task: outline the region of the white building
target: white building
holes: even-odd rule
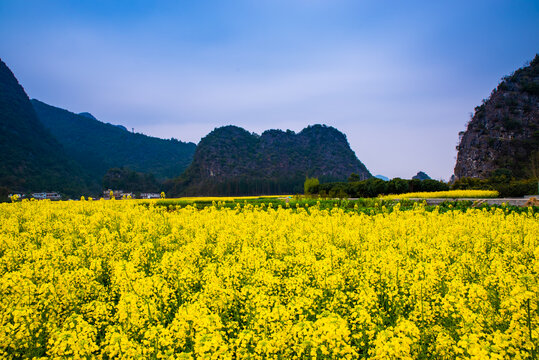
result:
[[[141,199],[158,199],[162,196],[158,193],[141,193],[140,196]]]
[[[43,192],[41,193],[34,193],[33,192],[32,197],[38,200],[43,200],[47,199],[52,200],[61,200],[61,195],[56,192]]]

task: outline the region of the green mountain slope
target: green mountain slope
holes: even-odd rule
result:
[[[83,193],[87,189],[81,175],[81,170],[67,155],[62,147],[46,129],[38,119],[30,101],[24,90],[6,64],[0,60],[0,186],[7,187],[9,191],[18,192],[43,191],[59,191],[72,195]]]
[[[172,195],[235,195],[291,193],[302,192],[306,176],[315,177],[325,181],[346,180],[351,173],[357,173],[362,179],[372,176],[350,148],[346,136],[334,128],[322,125],[308,126],[297,134],[291,131],[271,130],[265,131],[262,135],[252,134],[241,128],[234,126],[227,126],[216,129],[201,140],[197,147],[192,164],[181,177],[170,183],[168,191]]]
[[[185,170],[192,160],[196,145],[192,143],[187,143],[172,139],[170,140],[161,139],[127,131],[122,127],[110,124],[106,124],[97,120],[87,113],[76,114],[63,109],[51,106],[37,100],[33,99],[32,104],[40,120],[45,126],[58,140],[75,160],[91,174],[92,178],[101,181],[108,169],[113,168],[127,167],[135,171],[154,174],[157,179],[163,179],[177,177]]]

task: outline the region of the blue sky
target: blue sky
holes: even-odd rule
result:
[[[322,123],[334,126],[345,133],[352,148],[373,174],[409,178],[421,169],[436,179],[448,179],[453,172],[459,131],[464,130],[473,108],[489,95],[500,79],[532,59],[539,50],[539,1],[392,1],[298,0],[204,1],[96,0],[92,1],[0,0],[0,56],[12,70],[31,97],[74,112],[88,111],[102,121],[123,125],[149,135],[195,142],[219,125],[235,124],[257,133],[273,128],[299,130],[310,124]]]

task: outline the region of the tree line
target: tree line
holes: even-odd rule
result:
[[[373,197],[389,194],[399,194],[411,192],[421,192],[444,191],[449,190],[449,185],[443,182],[431,179],[423,180],[415,179],[409,180],[398,178],[387,181],[374,177],[364,180],[356,181],[357,177],[352,174],[347,182],[339,182],[319,183],[318,179],[310,178],[306,179],[304,186],[304,193],[307,195],[319,195],[323,197],[341,198],[346,197],[352,198]]]

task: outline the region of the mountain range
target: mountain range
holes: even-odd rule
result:
[[[371,177],[370,173],[351,150],[345,135],[334,128],[322,125],[309,126],[297,134],[291,131],[269,130],[260,135],[250,133],[240,127],[228,126],[216,129],[202,139],[198,145],[173,139],[167,140],[130,132],[123,126],[101,122],[88,112],[75,113],[29,98],[7,65],[0,62],[0,126],[2,139],[0,161],[0,186],[13,192],[57,191],[71,196],[100,193],[105,183],[115,183],[110,178],[120,174],[147,180],[154,178],[165,183],[164,187],[174,195],[228,195],[300,192],[306,177],[311,176],[326,180],[344,180],[353,172],[363,178]]]
[[[105,182],[115,183],[117,174],[130,178],[128,182],[135,188],[149,184],[160,186],[171,195],[234,195],[300,193],[306,177],[315,177],[322,181],[344,181],[352,174],[362,179],[370,178],[371,174],[351,149],[345,135],[333,127],[322,125],[309,126],[299,132],[276,130],[268,130],[259,135],[232,125],[214,129],[197,144],[172,139],[166,140],[128,131],[124,126],[101,122],[88,112],[78,114],[31,99],[6,64],[0,59],[0,193],[55,191],[71,196],[100,193]],[[487,178],[500,169],[516,178],[530,178],[532,160],[539,157],[539,54],[530,63],[504,78],[481,105],[477,106],[466,130],[460,133],[460,140],[454,173],[457,178],[471,177]],[[144,179],[143,184],[132,183],[133,178]],[[419,172],[417,177],[427,177]]]

